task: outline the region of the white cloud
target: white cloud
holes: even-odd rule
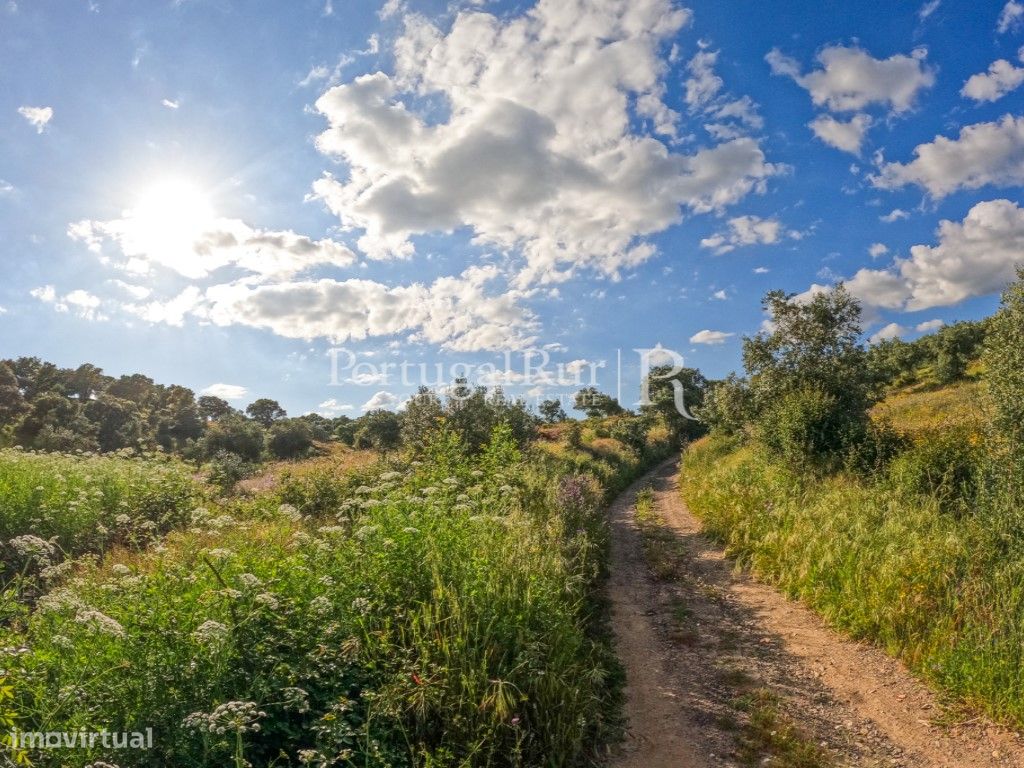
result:
[[[715,345],[723,344],[736,334],[727,332],[709,330],[705,329],[698,332],[689,338],[690,343],[694,344]]]
[[[0,307],[0,315],[3,315],[8,313],[8,311],[5,307],[1,306]]]
[[[881,243],[873,243],[868,250],[872,258],[878,258],[888,253],[889,249],[887,246]]]
[[[994,102],[1024,84],[1024,67],[1017,67],[1004,59],[999,59],[991,64],[987,72],[973,75],[966,82],[961,91],[961,95],[977,101]]]
[[[997,26],[998,33],[1005,33],[1009,30],[1018,28],[1024,21],[1024,3],[1013,0],[1009,0],[1003,8],[998,19]]]
[[[922,48],[915,49],[910,55],[897,54],[885,59],[875,59],[866,51],[856,46],[848,47],[834,45],[823,48],[815,57],[821,68],[802,75],[800,63],[775,48],[765,56],[774,74],[791,77],[799,85],[809,92],[815,105],[837,112],[861,110],[871,104],[887,105],[894,113],[901,113],[911,108],[919,91],[935,84],[935,73],[923,63],[927,52]]]
[[[350,404],[341,403],[334,398],[332,398],[320,403],[317,407],[317,413],[326,417],[335,417],[349,411],[354,410],[354,406]]]
[[[716,300],[721,300],[723,301],[728,299],[728,294],[726,290],[721,289],[712,293],[712,298]]]
[[[844,122],[829,115],[820,115],[808,124],[817,138],[829,145],[840,150],[859,156],[864,137],[873,122],[870,116],[865,114],[857,114],[848,121]]]
[[[956,304],[969,298],[997,293],[1015,278],[1016,267],[1024,262],[1024,210],[1014,202],[1001,199],[977,203],[972,207],[962,222],[943,220],[937,230],[937,245],[912,245],[909,258],[896,260],[888,270],[861,269],[845,285],[868,306],[915,311]]]
[[[901,337],[907,333],[908,329],[897,323],[893,322],[886,325],[872,335],[869,339],[869,344],[876,344],[882,341],[890,340]]]
[[[937,10],[941,3],[941,0],[928,0],[918,10],[918,19],[923,22],[933,14]]]
[[[883,215],[879,217],[882,222],[887,223],[892,223],[896,221],[909,218],[910,214],[899,208],[894,209],[888,214]]]
[[[406,7],[404,0],[387,0],[378,11],[378,15],[383,21],[405,11]]]
[[[35,128],[37,132],[41,134],[52,119],[54,112],[51,107],[42,107],[22,106],[17,109],[19,114]]]
[[[363,404],[362,408],[363,412],[380,409],[395,409],[401,401],[399,397],[387,391],[379,391]]]
[[[740,247],[761,244],[769,245],[780,243],[784,238],[799,239],[804,235],[796,230],[785,230],[779,220],[772,218],[762,218],[751,214],[732,218],[728,222],[728,230],[713,235],[700,241],[701,248],[712,248],[717,255],[726,253]]]
[[[723,79],[714,73],[714,66],[717,61],[718,51],[701,50],[686,64],[689,75],[685,83],[685,100],[691,109],[703,107],[716,97],[724,84]]]
[[[16,189],[13,184],[3,179],[0,179],[0,196],[4,196],[12,194],[16,191]]]
[[[180,106],[180,101],[164,98],[161,102],[162,105],[167,108],[173,110],[177,110]]]
[[[214,383],[201,390],[200,394],[217,397],[230,401],[236,401],[241,400],[248,395],[248,390],[245,386],[223,383]]]
[[[756,274],[766,274],[770,272],[770,269],[762,266],[763,267],[757,267],[752,271]]]
[[[515,292],[497,293],[487,287],[501,275],[495,267],[471,267],[460,277],[441,277],[429,285],[417,284],[393,287],[363,279],[300,281],[256,286],[244,280],[210,287],[192,313],[219,325],[243,325],[268,329],[281,336],[302,339],[325,338],[335,342],[410,333],[412,341],[423,341],[459,351],[522,349],[535,341],[536,320],[533,314],[517,304],[522,295]]]
[[[63,296],[59,297],[53,285],[46,285],[29,291],[30,295],[43,303],[52,304],[55,311],[63,313],[72,313],[83,319],[90,320],[106,320],[107,318],[98,311],[102,302],[100,298],[82,289],[73,290]]]
[[[274,231],[254,229],[237,219],[214,219],[196,224],[190,221],[174,222],[173,217],[155,222],[149,213],[127,211],[122,218],[108,221],[80,221],[69,225],[68,235],[74,240],[86,243],[93,252],[101,253],[104,241],[116,244],[122,258],[120,266],[131,272],[147,273],[155,266],[161,266],[193,279],[204,277],[222,267],[233,266],[264,278],[279,278],[297,274],[316,266],[348,267],[357,260],[350,248],[330,239],[315,240],[288,230]]]
[[[315,103],[330,125],[317,139],[318,149],[348,165],[347,178],[325,175],[313,188],[345,226],[363,231],[357,245],[372,258],[408,258],[414,254],[413,235],[470,228],[477,243],[513,252],[524,260],[516,285],[565,280],[580,268],[613,277],[651,258],[657,250],[643,239],[679,222],[685,212],[717,212],[764,188],[767,180],[785,169],[767,162],[757,140],[741,137],[684,154],[631,125],[631,103],[655,121],[655,131],[670,135],[674,117],[663,102],[667,69],[660,50],[689,20],[690,14],[665,0],[614,1],[581,5],[541,0],[526,14],[502,18],[485,12],[464,11],[444,30],[419,15],[406,15],[404,32],[394,44],[396,74],[370,73],[329,90]],[[410,106],[424,95],[442,97],[449,108],[443,121]],[[715,104],[716,111],[749,113],[750,105]]]
[[[932,319],[934,320],[925,321],[916,325],[915,330],[919,332],[926,333],[938,330],[945,325],[944,321],[940,319]]]
[[[907,164],[896,163],[882,163],[878,174],[870,178],[877,187],[889,189],[915,184],[925,188],[934,198],[941,198],[959,189],[976,189],[986,185],[1003,186],[1016,186],[1024,184],[1024,117],[1006,115],[1000,121],[975,124],[962,128],[957,140],[939,136],[929,143],[918,145],[914,150],[915,159]]]

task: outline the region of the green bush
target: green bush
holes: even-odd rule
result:
[[[761,442],[768,451],[794,468],[812,470],[834,469],[845,453],[862,440],[867,430],[867,417],[865,413],[851,410],[835,396],[817,389],[803,388],[785,395],[764,410],[757,424],[757,433]]]
[[[889,477],[896,489],[933,499],[946,511],[962,513],[973,510],[982,479],[983,453],[975,444],[977,438],[963,430],[944,429],[920,435],[914,445],[895,458],[889,468]]]
[[[990,330],[985,350],[986,376],[989,391],[995,406],[995,423],[1019,460],[1019,467],[1024,470],[1024,267],[1018,271],[1019,279],[1007,289],[1002,300],[1002,308],[990,319]]]

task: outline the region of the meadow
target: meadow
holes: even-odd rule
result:
[[[8,588],[0,602],[0,647],[12,727],[25,731],[154,731],[154,749],[119,755],[102,748],[53,750],[27,756],[37,766],[328,766],[585,765],[618,733],[619,668],[609,645],[600,590],[607,541],[602,509],[607,497],[669,451],[668,431],[652,428],[641,451],[625,447],[599,426],[568,442],[557,427],[536,444],[519,445],[507,426],[497,425],[481,451],[468,453],[457,435],[442,428],[416,456],[395,455],[369,463],[347,459],[343,471],[324,460],[275,469],[275,482],[252,493],[223,498],[170,463],[115,457],[34,456],[8,450],[0,455],[0,504],[20,511],[16,531],[40,537],[24,489],[42,483],[51,513],[47,535],[74,537],[126,503],[130,520],[147,519],[166,502],[158,533],[146,543],[105,539],[75,559],[65,547],[32,556],[18,578],[37,590]],[[97,500],[82,511],[60,500],[81,497]]]

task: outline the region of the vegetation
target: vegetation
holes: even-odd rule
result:
[[[691,508],[744,566],[820,611],[835,626],[879,644],[951,694],[1017,724],[1024,723],[1024,672],[1019,659],[1024,636],[1024,531],[1021,527],[1020,403],[1024,401],[1021,352],[1024,347],[1024,277],[1005,294],[1002,310],[985,322],[955,325],[915,343],[885,342],[865,350],[859,345],[858,308],[841,289],[802,304],[776,293],[767,298],[774,330],[745,342],[746,379],[733,377],[712,387],[705,410],[713,432],[686,451],[682,473],[684,494]]]
[[[620,673],[610,650],[599,588],[605,565],[606,528],[600,511],[605,499],[670,450],[670,430],[654,416],[620,416],[631,424],[629,446],[609,435],[623,425],[593,421],[571,442],[567,433],[533,443],[534,423],[522,407],[498,394],[473,391],[443,400],[423,392],[402,417],[383,411],[363,421],[360,437],[389,452],[385,460],[340,465],[348,452],[280,466],[267,488],[231,499],[196,484],[184,463],[164,457],[42,455],[8,449],[0,455],[0,510],[15,509],[28,526],[3,533],[31,532],[10,542],[24,564],[0,599],[0,647],[20,649],[4,660],[13,726],[24,731],[155,730],[154,750],[132,752],[132,765],[329,765],[414,766],[585,765],[617,731]],[[202,440],[213,451],[217,483],[229,486],[256,470],[237,449],[263,438],[286,454],[292,421],[275,417],[268,428],[214,404]],[[118,759],[99,746],[31,754],[35,765],[85,766]],[[37,524],[41,498],[54,513],[54,536],[67,531],[69,545],[97,536],[87,555],[51,544]],[[131,529],[156,520],[145,541],[123,537],[115,521],[122,508]],[[92,499],[82,513],[71,513],[64,499]]]

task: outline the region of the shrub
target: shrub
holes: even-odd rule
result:
[[[982,479],[983,452],[977,445],[977,437],[962,430],[943,429],[919,436],[917,442],[894,459],[889,469],[889,478],[897,489],[934,499],[944,510],[961,513],[971,511]]]
[[[804,388],[784,395],[762,413],[757,425],[757,433],[762,443],[768,451],[794,468],[812,470],[835,469],[840,458],[863,439],[867,431],[867,417],[865,412],[851,411],[846,404],[833,395],[814,388]]]
[[[208,481],[225,493],[231,492],[238,482],[255,473],[255,465],[246,461],[239,455],[226,451],[219,451],[210,461],[208,471]]]
[[[731,373],[725,380],[712,384],[699,411],[700,418],[712,429],[721,434],[732,435],[741,434],[754,418],[754,406],[752,394],[748,382]]]
[[[271,454],[277,458],[284,459],[294,459],[302,457],[308,453],[313,444],[313,434],[308,424],[300,419],[289,419],[275,422],[270,428],[267,438],[267,447]]]
[[[1024,267],[1018,270],[1018,280],[1009,287],[1002,297],[1002,308],[990,319],[990,330],[985,352],[988,388],[995,407],[995,424],[1011,446],[1018,459],[1024,459]]]

